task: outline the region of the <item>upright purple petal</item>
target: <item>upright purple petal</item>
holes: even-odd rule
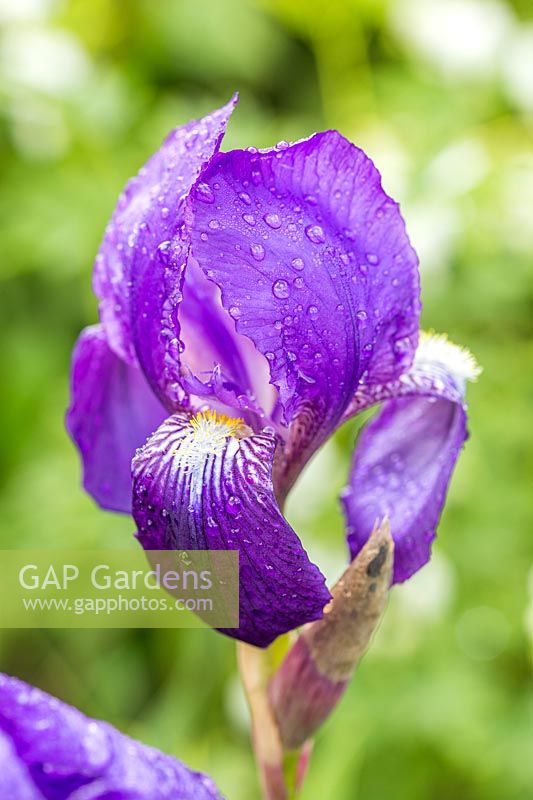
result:
[[[272,465],[277,441],[271,434],[247,435],[237,420],[222,417],[212,411],[192,418],[180,412],[167,419],[136,456],[133,463],[134,481],[133,514],[138,527],[138,537],[145,549],[239,549],[240,579],[240,627],[226,633],[258,646],[267,646],[280,634],[319,617],[330,597],[323,575],[309,560],[296,534],[280,513],[272,487]]]
[[[349,411],[361,410],[375,402],[383,402],[382,409],[363,431],[357,444],[348,485],[342,497],[347,523],[348,542],[352,558],[359,552],[370,535],[376,520],[388,516],[395,544],[393,582],[403,582],[430,559],[431,548],[453,470],[467,436],[466,415],[464,405],[465,381],[476,377],[479,371],[471,355],[440,337],[423,335],[412,368],[397,381],[371,387],[360,386]]]
[[[236,151],[216,155],[201,176],[201,194],[197,190],[190,195],[192,252],[207,276],[221,287],[223,304],[235,317],[237,331],[249,337],[269,362],[272,382],[279,390],[286,426],[292,424],[298,435],[289,435],[288,447],[294,450],[293,458],[304,460],[340,421],[362,377],[372,375],[381,381],[394,379],[411,364],[417,338],[419,309],[417,259],[410,245],[396,204],[383,191],[379,175],[369,158],[336,132],[330,131],[284,148],[264,152]]]
[[[71,382],[71,400],[66,419],[67,429],[80,451],[83,465],[83,486],[103,508],[129,513],[131,509],[131,461],[135,451],[159,425],[167,414],[148,385],[141,371],[136,367],[125,363],[110,349],[102,326],[97,325],[85,329],[80,335],[73,354]]]
[[[183,370],[206,384],[203,389],[195,388],[182,377],[181,382],[185,389],[213,403],[221,399],[216,392],[207,390],[207,385],[214,379],[214,368],[220,376],[234,387],[234,398],[227,405],[238,410],[241,416],[245,416],[244,408],[250,405],[260,408],[268,415],[276,402],[276,392],[269,382],[268,363],[248,338],[237,333],[235,329],[235,320],[223,307],[218,286],[207,279],[195,261],[190,257],[187,265],[179,316],[180,338],[183,344],[183,352],[181,359]],[[240,405],[237,399],[242,394]],[[248,420],[252,425],[252,417]]]
[[[124,735],[106,723],[88,719],[76,709],[16,679],[0,674],[0,787],[11,781],[16,790],[12,794],[2,793],[2,798],[16,800],[123,800],[219,800],[220,796],[211,779],[201,773],[191,771],[179,761]]]
[[[106,231],[105,237],[95,262],[94,289],[100,300],[100,317],[112,349],[127,362],[133,364],[137,361],[132,325],[136,321],[132,317],[133,263],[136,258],[135,276],[152,289],[159,279],[163,281],[165,247],[180,228],[182,203],[203,166],[218,148],[228,120],[236,102],[235,96],[226,106],[199,120],[193,121],[171,132],[160,148],[128,183],[120,198]],[[154,270],[156,274],[145,275],[146,268]],[[159,245],[162,258],[158,262],[157,255]],[[172,283],[172,292],[178,288]]]
[[[167,140],[160,156],[165,166],[150,205],[145,209],[136,233],[131,262],[131,330],[137,357],[151,385],[168,408],[176,409],[183,405],[186,394],[181,381],[184,365],[196,373],[207,364],[213,370],[214,362],[209,363],[209,355],[228,368],[231,377],[246,391],[249,381],[240,354],[238,344],[233,342],[234,327],[221,319],[222,310],[216,293],[204,291],[187,264],[189,253],[188,230],[184,220],[185,200],[200,172],[218,149],[236,101],[235,97],[229,104],[199,121],[176,130]],[[193,319],[193,335],[201,341],[195,343],[196,352],[204,343],[200,339],[211,329],[205,342],[207,352],[199,364],[189,336],[185,344],[181,326],[189,327]],[[202,295],[203,319],[197,319],[194,300],[199,291]],[[218,344],[214,349],[209,346],[214,340]],[[207,193],[203,200],[210,202]],[[187,344],[190,352],[183,352]]]

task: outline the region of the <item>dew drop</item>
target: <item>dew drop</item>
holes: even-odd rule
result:
[[[207,204],[211,204],[215,202],[215,197],[213,192],[209,185],[203,182],[202,182],[197,185],[195,192],[197,199]]]
[[[282,223],[278,214],[274,213],[269,213],[264,215],[264,219],[267,225],[272,228],[276,229],[280,228]]]
[[[315,305],[310,305],[307,310],[310,315],[313,316],[317,314],[318,312],[318,307]]]
[[[231,306],[229,309],[229,313],[232,318],[235,319],[239,319],[241,316],[241,310],[236,306]]]
[[[372,253],[367,253],[366,255],[366,259],[368,263],[372,265],[376,265],[379,263],[379,259],[377,255]]]
[[[168,260],[168,251],[171,244],[170,240],[165,240],[158,245],[157,249],[159,260],[166,264]]]
[[[238,516],[241,512],[242,504],[240,499],[235,495],[230,495],[225,505],[227,513],[233,516]]]
[[[303,270],[305,265],[303,259],[299,257],[296,257],[292,259],[291,263],[293,268],[299,271]]]
[[[253,257],[257,261],[262,261],[265,257],[265,251],[264,247],[260,244],[251,244],[250,247],[250,251]]]
[[[247,205],[251,205],[251,199],[250,195],[246,192],[243,192],[239,194],[239,199],[244,203]]]
[[[367,319],[367,315],[366,311],[362,310],[361,310],[356,313],[356,315],[357,319],[363,321]]]
[[[272,291],[275,297],[279,299],[287,299],[289,296],[289,287],[288,282],[282,279],[277,279],[272,287]]]
[[[324,243],[325,239],[325,235],[323,230],[321,226],[317,225],[311,225],[306,227],[305,232],[308,239],[315,244],[319,244]]]
[[[254,226],[256,223],[255,217],[252,214],[246,213],[242,215],[243,220],[250,226]]]

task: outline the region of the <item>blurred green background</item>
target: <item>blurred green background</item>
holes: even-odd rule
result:
[[[97,318],[90,267],[119,190],[172,127],[224,103],[236,88],[242,97],[224,146],[268,145],[334,126],[365,149],[382,171],[385,187],[399,200],[421,262],[425,324],[472,348],[486,371],[469,392],[472,435],[455,475],[431,564],[406,585],[394,589],[382,628],[341,705],[319,735],[303,800],[427,800],[526,800],[533,797],[533,703],[531,661],[533,645],[533,340],[533,7],[530,0],[181,0],[0,0],[0,278],[1,284],[0,547],[134,546],[132,520],[100,511],[80,489],[78,456],[63,430],[70,350],[80,329]],[[6,631],[0,639],[0,666],[212,774],[229,800],[247,800],[258,796],[232,642],[211,631],[122,631]],[[311,553],[333,579],[346,559],[337,496],[345,480],[358,422],[345,427],[311,465],[289,503],[288,514]]]

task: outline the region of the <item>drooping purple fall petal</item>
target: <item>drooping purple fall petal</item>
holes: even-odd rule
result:
[[[449,482],[459,454],[468,435],[464,405],[465,380],[476,378],[479,370],[469,353],[437,336],[423,335],[413,366],[400,380],[386,385],[359,388],[354,404],[358,410],[378,401],[385,401],[381,410],[365,427],[357,444],[348,485],[342,498],[347,524],[348,542],[352,558],[358,553],[368,538],[376,521],[388,516],[395,545],[393,582],[403,582],[429,560],[436,529],[444,503]]]
[[[211,779],[201,773],[194,772],[175,759],[124,735],[106,723],[89,719],[76,709],[17,679],[0,674],[0,787],[14,787],[13,793],[2,793],[2,798],[13,800],[148,800],[220,800],[220,795]]]
[[[95,325],[84,330],[79,337],[73,356],[71,383],[71,402],[66,419],[67,429],[80,450],[83,466],[83,481],[86,491],[104,508],[127,513],[131,512],[131,461],[135,451],[159,425],[166,416],[166,412],[152,392],[139,368],[127,364],[110,349],[102,325]]]
[[[418,332],[419,292],[416,255],[410,246],[397,205],[383,191],[379,174],[365,154],[333,130],[285,148],[262,152],[240,151],[216,154],[201,177],[201,189],[190,194],[192,252],[207,276],[221,287],[223,304],[235,318],[237,331],[249,337],[269,362],[272,382],[278,388],[286,425],[296,425],[298,442],[293,438],[294,457],[302,461],[334,430],[353,396],[358,383],[365,374],[381,381],[394,379],[411,364]]]
[[[134,487],[133,513],[138,529],[138,536],[145,549],[238,549],[240,572],[240,627],[226,633],[258,646],[267,646],[280,634],[319,617],[330,597],[319,569],[311,563],[296,534],[281,514],[274,496],[271,476],[276,440],[272,434],[244,435],[237,421],[212,412],[191,418],[185,414],[176,414],[166,420],[133,461]]]

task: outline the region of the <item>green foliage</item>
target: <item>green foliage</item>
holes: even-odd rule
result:
[[[464,0],[488,8],[479,37],[492,30],[492,49],[482,61],[478,39],[468,42],[466,63],[460,35],[445,30],[433,49],[420,43],[429,0],[330,0],[78,0],[2,3],[0,51],[0,237],[2,413],[0,417],[0,547],[134,546],[132,520],[99,511],[80,489],[78,458],[63,429],[70,351],[79,330],[97,317],[90,285],[91,263],[119,190],[171,128],[222,103],[238,88],[242,97],[225,146],[265,145],[335,126],[368,151],[382,170],[386,187],[399,199],[421,261],[425,324],[472,348],[486,371],[470,390],[471,438],[455,474],[432,563],[407,585],[395,588],[384,622],[341,706],[319,734],[303,799],[416,800],[524,800],[533,796],[531,655],[533,638],[532,507],[533,297],[533,109],[531,61],[519,62],[519,42],[532,24],[530,2]],[[101,631],[10,632],[0,638],[0,667],[34,683],[211,773],[231,800],[257,798],[254,767],[247,740],[246,714],[236,678],[233,642],[209,631]],[[358,422],[344,428],[310,467],[289,506],[289,514],[312,554],[336,576],[345,556],[337,497],[346,475]],[[420,14],[417,24],[406,27],[408,7]]]

